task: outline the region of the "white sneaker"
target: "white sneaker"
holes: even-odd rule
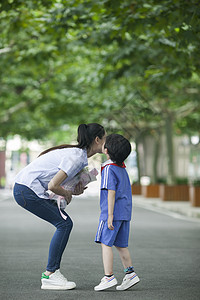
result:
[[[110,277],[104,276],[101,280],[100,284],[94,287],[94,289],[95,291],[99,291],[104,290],[116,285],[117,283],[117,281],[115,277],[114,276],[114,275]]]
[[[126,290],[139,282],[140,280],[136,273],[134,272],[129,274],[128,275],[127,273],[123,279],[122,284],[116,287],[117,290]]]
[[[60,270],[56,270],[55,272],[48,276],[46,276],[43,272],[41,279],[42,284],[41,289],[54,290],[65,290],[74,289],[76,286],[77,285],[73,282],[68,281],[60,272]]]

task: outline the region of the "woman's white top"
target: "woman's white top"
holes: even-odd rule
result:
[[[83,168],[88,165],[88,161],[86,149],[80,149],[75,147],[73,148],[69,148],[59,149],[53,150],[37,158],[28,165],[18,173],[15,179],[16,183],[25,185],[35,192],[39,196],[37,197],[48,199],[48,195],[46,192],[48,189],[48,184],[51,180],[57,173],[59,170],[63,170],[68,176],[63,182],[63,184],[72,178]]]

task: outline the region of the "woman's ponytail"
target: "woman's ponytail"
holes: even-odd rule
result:
[[[104,127],[99,124],[95,123],[91,123],[87,124],[83,124],[79,125],[78,130],[78,135],[77,139],[78,143],[78,147],[83,149],[84,148],[89,149],[91,146],[96,137],[98,137],[101,139],[105,134],[105,132]]]
[[[105,132],[104,127],[99,124],[95,123],[91,123],[89,124],[80,124],[78,128],[78,135],[77,139],[78,145],[70,145],[66,144],[53,147],[50,148],[42,152],[39,156],[40,156],[49,152],[53,150],[76,147],[78,148],[85,149],[83,148],[89,149],[91,146],[96,137],[98,137],[101,139],[105,134]]]
[[[78,135],[77,140],[79,149],[80,148],[88,148],[88,147],[90,144],[90,139],[88,135],[88,129],[87,131],[88,126],[85,124],[81,124],[80,126],[79,124],[78,131]]]

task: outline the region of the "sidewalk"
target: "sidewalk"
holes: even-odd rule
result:
[[[192,207],[190,203],[191,202],[181,201],[163,201],[159,198],[147,198],[141,195],[134,195],[133,198],[133,202],[137,207],[141,207],[147,209],[148,209],[162,213],[169,214],[174,217],[177,218],[187,217],[188,218],[193,219],[200,222],[200,207]]]

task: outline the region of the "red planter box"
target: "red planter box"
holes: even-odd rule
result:
[[[160,198],[164,201],[189,201],[189,186],[187,185],[171,185],[173,186],[167,185],[160,185]]]
[[[150,184],[152,185],[142,186],[142,194],[144,197],[151,198],[158,198],[160,195],[160,185],[158,184]]]
[[[193,207],[200,207],[200,187],[198,186],[199,187],[195,186],[190,186],[189,191],[190,202]]]
[[[141,195],[141,189],[142,191],[141,185],[137,184],[132,184],[131,189],[132,187],[132,195]]]

